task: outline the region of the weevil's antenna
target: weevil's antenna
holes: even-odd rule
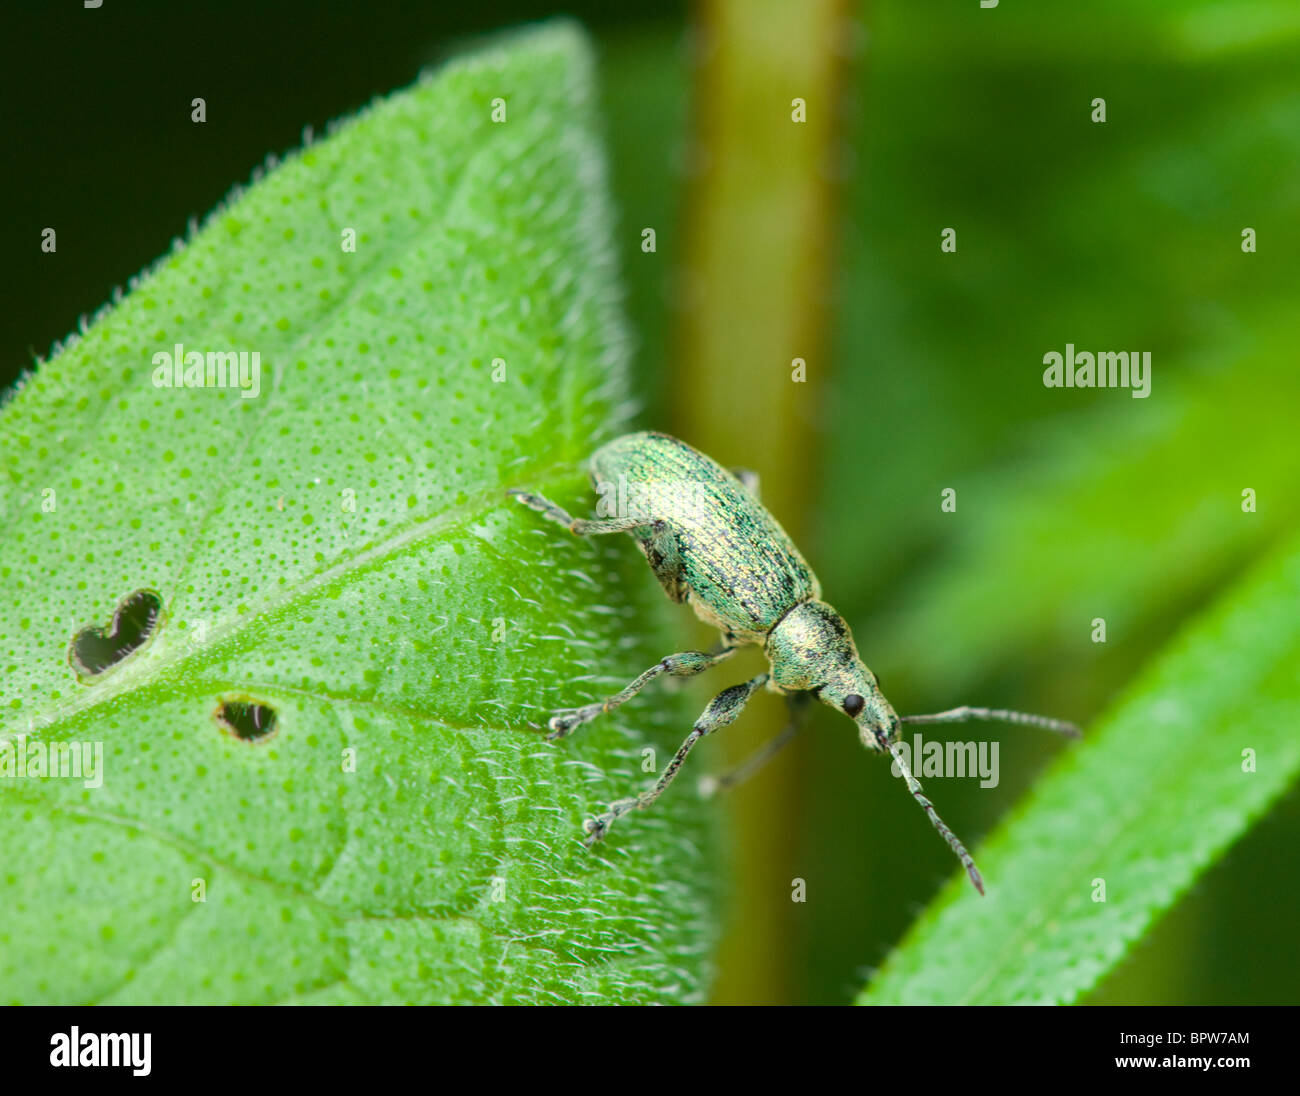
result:
[[[969,853],[956,836],[941,819],[932,804],[923,793],[921,785],[912,773],[904,758],[899,745],[895,744],[888,747],[889,751],[903,776],[911,793],[928,815],[933,825],[965,867],[972,882],[981,895],[985,893],[982,877]]]
[[[1015,711],[963,706],[946,711],[930,714],[902,716],[900,722],[920,724],[977,721],[992,721],[1037,726],[1068,738],[1077,739],[1083,737],[1080,728],[1074,723],[1038,715]]]

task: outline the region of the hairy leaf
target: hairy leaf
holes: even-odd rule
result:
[[[1114,710],[1101,720],[1081,748],[1069,752],[996,833],[975,851],[990,888],[983,899],[956,878],[930,907],[861,998],[862,1003],[1069,1003],[1094,986],[1163,911],[1288,787],[1300,768],[1300,618],[1300,540],[1294,540],[1224,597],[1140,676]]]
[[[556,747],[534,730],[547,710],[607,692],[665,653],[663,602],[629,544],[580,544],[507,500],[506,486],[531,485],[586,508],[578,463],[623,416],[627,350],[616,296],[602,158],[594,135],[590,56],[575,30],[560,24],[501,41],[371,108],[256,181],[28,378],[0,415],[3,746],[12,769],[0,783],[5,850],[0,878],[0,999],[19,1002],[666,1001],[698,994],[707,942],[698,810],[684,793],[624,823],[595,855],[578,843],[585,811],[644,782],[641,726],[690,725],[679,705],[646,701]],[[179,343],[184,353],[257,352],[261,381],[238,388],[159,387]],[[53,743],[102,748],[102,781],[39,776],[30,763]]]

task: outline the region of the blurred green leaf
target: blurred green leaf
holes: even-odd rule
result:
[[[901,592],[907,607],[890,626],[889,662],[916,667],[914,676],[949,695],[967,694],[990,671],[1045,650],[1071,653],[1073,664],[1066,673],[1095,673],[1101,653],[1129,660],[1140,657],[1152,615],[1178,613],[1300,518],[1300,450],[1291,437],[1285,396],[1294,386],[1294,368],[1285,351],[1300,338],[1300,325],[1291,319],[1258,332],[1255,349],[1193,375],[1178,375],[1146,408],[1131,399],[1117,407],[1080,414],[1074,430],[1066,422],[1026,443],[1029,455],[1004,470],[951,477],[966,517],[950,522],[951,534],[934,566]],[[1107,647],[1092,643],[1093,620],[1105,620]],[[1245,490],[1254,492],[1253,512],[1242,511]]]
[[[1232,590],[1138,678],[1114,709],[1088,732],[1087,743],[1069,752],[989,840],[975,850],[990,892],[982,899],[960,878],[930,907],[860,999],[862,1003],[1067,1004],[1094,986],[1151,924],[1290,784],[1300,769],[1300,616],[1300,539],[1296,539]]]
[[[1243,5],[1220,0],[1080,5],[1054,0],[984,10],[879,0],[863,10],[868,39],[854,96],[856,170],[846,193],[836,370],[824,408],[827,453],[818,528],[806,546],[829,598],[853,624],[860,648],[900,711],[931,711],[961,703],[986,703],[1084,719],[1099,711],[1179,628],[1297,525],[1300,513],[1300,452],[1292,441],[1300,392],[1294,369],[1300,272],[1300,97],[1290,0]],[[933,835],[906,817],[913,809],[825,719],[827,735],[811,736],[815,757],[802,874],[819,879],[820,902],[808,904],[804,941],[813,1001],[848,999],[854,992],[843,971],[877,965],[951,866]],[[929,789],[949,823],[970,843],[1010,808],[1061,744],[1008,728],[1002,739],[1002,781],[995,790],[952,779]],[[1044,389],[1042,355],[1072,342],[1081,349],[1151,349],[1153,393]],[[1199,934],[1253,917],[1231,857]],[[1220,1000],[1223,988],[1200,963],[1182,984],[1158,988],[1164,999]],[[1293,997],[1292,980],[1257,962],[1250,989]],[[1241,489],[1257,489],[1259,513],[1241,513]],[[1253,31],[1215,41],[1215,20]],[[1241,252],[1241,230],[1258,229],[1259,251]],[[1091,643],[1091,620],[1107,618],[1107,643]],[[958,512],[940,511],[941,490],[957,488]],[[958,251],[940,252],[940,231],[956,228]],[[1107,123],[1091,122],[1093,97],[1107,99]],[[844,841],[844,834],[890,834],[890,841]],[[1279,926],[1257,958],[1290,931]]]
[[[873,5],[874,53],[860,92],[860,169],[849,203],[836,398],[830,402],[823,540],[832,556],[826,568],[847,606],[915,605],[898,578],[933,563],[967,562],[947,549],[954,522],[938,509],[938,491],[985,469],[1000,469],[1010,481],[1060,447],[1077,450],[1097,427],[1097,456],[1113,461],[1127,434],[1141,444],[1172,390],[1185,402],[1208,374],[1252,369],[1263,357],[1289,360],[1286,324],[1300,280],[1293,258],[1300,239],[1300,97],[1295,84],[1295,48],[1214,62],[1179,45],[1185,22],[1217,5],[1110,5],[1104,18],[1070,3],[1057,2],[932,20],[913,4]],[[1047,390],[1041,382],[1043,354],[1068,342],[1082,349],[1140,348],[1153,352],[1154,395],[1142,402],[1112,391]],[[1239,387],[1238,408],[1255,392],[1252,427],[1273,437],[1290,429],[1281,398],[1296,391],[1274,362],[1268,373]],[[1180,439],[1194,461],[1225,450],[1201,433]],[[1146,501],[1128,492],[1109,498],[1117,513],[1140,520]],[[1161,486],[1196,506],[1200,484],[1190,475]],[[1255,255],[1240,252],[1240,231],[1255,226],[1263,242]],[[957,253],[941,254],[938,233],[946,225],[957,229]],[[1107,123],[1089,120],[1093,96],[1108,100]],[[1149,587],[1151,617],[1176,604]],[[1204,568],[1191,576],[1205,591],[1220,575]],[[1024,649],[1035,650],[1042,637],[1025,636]]]
[[[584,812],[640,783],[643,743],[619,714],[560,747],[544,744],[529,722],[617,686],[662,654],[663,604],[628,546],[576,544],[509,503],[504,488],[523,484],[580,498],[578,463],[613,428],[625,404],[626,343],[618,309],[601,154],[593,134],[589,48],[571,27],[554,26],[501,41],[378,105],[288,161],[230,204],[28,380],[0,415],[3,702],[5,744],[102,743],[103,786],[67,779],[3,779],[0,798],[7,854],[0,886],[0,999],[19,1002],[670,1001],[700,994],[708,908],[695,801],[684,794],[625,824],[595,856],[577,841]],[[77,628],[107,623],[121,597],[143,587],[160,592],[165,613],[152,641],[100,676],[79,683],[67,658]],[[152,355],[182,342],[188,351],[258,351],[262,392],[154,387]],[[220,731],[213,712],[228,697],[248,697],[276,711],[276,735],[255,745]],[[628,713],[640,725],[688,724],[677,704],[661,702]],[[339,248],[348,228],[357,232],[355,254]]]

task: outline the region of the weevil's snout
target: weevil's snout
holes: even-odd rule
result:
[[[818,697],[825,703],[849,716],[858,727],[861,740],[869,749],[885,752],[899,739],[900,721],[888,701],[883,697],[873,674],[856,657],[842,674],[835,675],[817,691]]]
[[[899,721],[888,702],[882,696],[871,672],[855,659],[836,673],[830,674],[811,690],[821,702],[852,719],[858,727],[861,739],[870,749],[888,752],[889,745],[896,741],[899,733]]]
[[[898,742],[901,729],[901,722],[889,703],[877,689],[873,697],[865,703],[861,714],[855,718],[863,744],[869,749],[884,753],[889,752],[890,747]]]

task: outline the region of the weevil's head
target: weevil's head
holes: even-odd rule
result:
[[[829,706],[849,716],[857,724],[863,744],[874,751],[885,752],[898,740],[900,728],[899,718],[881,692],[876,678],[860,659],[849,627],[833,608],[821,601],[811,600],[796,606],[770,632],[766,642],[766,651],[772,667],[772,682],[779,690],[790,693],[809,691]]]

